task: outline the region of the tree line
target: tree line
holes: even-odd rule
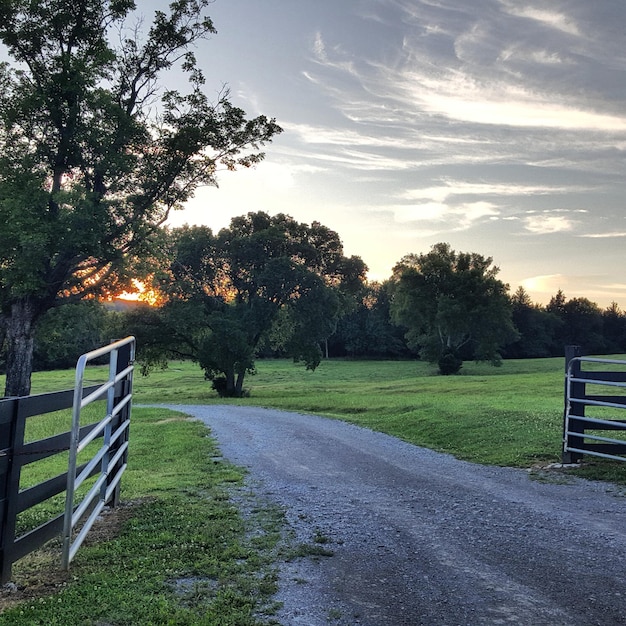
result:
[[[626,353],[626,313],[614,302],[604,309],[585,297],[568,299],[560,289],[546,305],[535,304],[522,286],[508,297],[512,320],[518,334],[514,339],[504,342],[499,351],[501,358],[508,359],[554,357],[564,356],[564,345],[580,345],[585,354],[611,354]],[[330,340],[330,355],[364,358],[399,358],[419,356],[419,350],[412,349],[404,336],[405,328],[394,323],[390,313],[393,283],[386,282],[367,285],[367,295],[354,311],[340,321],[337,332]],[[472,350],[462,350],[466,360],[473,360]]]
[[[254,372],[257,358],[290,357],[314,370],[324,357],[380,358],[421,358],[437,364],[441,374],[456,374],[467,360],[488,361],[497,366],[503,358],[529,358],[562,356],[566,344],[579,344],[586,353],[626,353],[626,316],[615,303],[603,310],[585,297],[569,299],[559,290],[545,307],[534,303],[521,286],[511,295],[490,258],[476,253],[455,252],[447,243],[436,243],[428,253],[407,255],[397,263],[389,280],[372,284],[365,279],[367,267],[359,257],[346,257],[338,234],[318,223],[303,224],[284,214],[271,216],[262,212],[237,217],[216,235],[205,225],[162,230],[159,251],[148,264],[151,290],[159,296],[159,306],[139,305],[119,307],[93,299],[56,307],[43,316],[35,334],[34,366],[41,369],[73,367],[79,354],[130,333],[138,338],[138,357],[144,373],[175,358],[196,360],[217,392],[225,396],[245,395],[244,378]]]

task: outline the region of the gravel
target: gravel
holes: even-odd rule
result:
[[[227,460],[248,468],[256,492],[285,508],[288,522],[299,541],[331,550],[332,556],[300,559],[281,565],[279,600],[284,604],[277,617],[284,626],[358,625],[377,626],[462,626],[521,624],[527,626],[616,626],[626,624],[626,489],[615,485],[586,481],[555,471],[537,472],[472,464],[359,427],[320,417],[251,407],[167,405],[201,420],[210,428]]]

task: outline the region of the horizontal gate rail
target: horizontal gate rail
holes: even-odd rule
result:
[[[94,352],[102,356],[110,353],[109,378],[105,384],[83,386],[84,379],[75,389],[23,397],[0,399],[0,583],[10,581],[13,563],[64,532],[67,521],[67,488],[70,474],[81,477],[82,482],[101,474],[95,482],[100,486],[99,494],[104,502],[94,499],[86,505],[82,502],[70,511],[75,523],[81,522],[74,513],[80,507],[83,516],[106,504],[116,504],[119,497],[119,487],[122,474],[126,467],[132,387],[132,377],[134,354],[134,338],[130,337]],[[72,430],[35,441],[25,442],[26,423],[29,418],[72,408]],[[22,470],[25,466],[42,461],[60,453],[68,454],[76,462],[72,472],[65,472],[49,478],[37,484],[24,487],[20,485]],[[65,511],[52,517],[37,527],[17,535],[17,516],[29,509],[58,495],[66,492]],[[107,400],[107,416],[99,422],[80,426],[80,414],[75,424],[75,409],[77,401],[82,407],[100,398]],[[98,451],[99,463],[92,460],[77,462],[77,448],[100,438],[104,441]],[[113,380],[111,385],[111,361],[115,362]],[[88,528],[79,540],[84,540]],[[103,453],[106,444],[109,448]]]
[[[626,409],[626,395],[601,395],[597,393],[588,393],[588,385],[593,386],[594,390],[606,388],[626,388],[626,361],[622,360],[580,356],[578,348],[569,346],[566,351],[565,407],[564,416],[563,443],[563,462],[570,463],[579,461],[583,455],[588,455],[626,462],[626,413],[620,415],[620,411]],[[583,370],[583,365],[590,363],[607,365],[614,369],[604,371],[590,370]],[[593,431],[624,431],[624,438],[611,437],[606,434],[593,434]],[[610,415],[606,415],[607,411],[600,416],[585,415],[587,408],[610,410]]]

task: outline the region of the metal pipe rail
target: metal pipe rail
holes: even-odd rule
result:
[[[135,337],[129,337],[83,355],[78,360],[76,370],[66,494],[65,511],[63,525],[63,544],[62,567],[67,570],[71,561],[103,508],[111,500],[119,486],[122,475],[127,466],[126,462],[132,393],[132,375],[134,367]],[[83,398],[84,375],[87,364],[95,359],[109,355],[109,379]],[[102,398],[106,394],[106,416],[88,433],[80,440],[81,411],[91,403]],[[77,457],[92,441],[103,435],[103,444],[77,475]],[[76,491],[100,465],[100,475],[76,507]],[[74,538],[74,530],[88,511],[90,514]],[[122,353],[127,357],[124,362],[119,358]],[[113,431],[113,423],[120,422]]]
[[[592,357],[570,356],[567,361],[566,373],[563,448],[563,462],[577,461],[583,454],[621,461],[626,461],[626,438],[621,438],[592,434],[586,431],[593,430],[609,430],[626,432],[626,421],[618,419],[607,419],[585,415],[586,407],[601,407],[609,409],[626,409],[626,396],[587,394],[587,385],[611,388],[626,388],[626,361]],[[599,363],[620,367],[622,371],[582,371],[582,363]]]

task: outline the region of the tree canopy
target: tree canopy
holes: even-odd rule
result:
[[[419,349],[422,356],[430,361],[438,362],[441,373],[453,373],[459,370],[464,357],[489,361],[495,364],[500,362],[499,348],[515,337],[516,333],[511,317],[511,310],[506,285],[496,278],[499,269],[492,265],[492,258],[475,253],[455,252],[448,243],[438,243],[426,254],[405,256],[393,269],[394,293],[391,310],[394,319],[408,328],[407,339],[410,346]]]
[[[144,354],[157,358],[164,354],[190,357],[196,359],[222,395],[242,395],[244,376],[254,371],[254,362],[260,348],[266,344],[304,363],[313,370],[321,360],[320,344],[334,331],[338,317],[349,308],[352,294],[362,287],[367,267],[359,257],[344,257],[342,244],[337,233],[317,222],[303,224],[284,214],[273,216],[260,212],[234,218],[229,228],[222,229],[216,236],[209,228],[199,226],[174,229],[171,234],[171,262],[167,273],[161,279],[161,288],[168,302],[161,309],[160,328],[146,344]]]
[[[136,270],[132,264],[150,250],[154,237],[173,209],[180,208],[199,185],[215,185],[217,169],[251,166],[264,157],[259,148],[281,130],[273,120],[262,116],[247,120],[245,112],[231,103],[227,89],[211,103],[203,91],[204,79],[191,50],[194,43],[215,31],[211,20],[202,14],[211,0],[177,0],[171,4],[169,14],[157,10],[148,33],[142,33],[132,0],[0,0],[0,40],[12,62],[0,64],[0,235],[0,309],[8,351],[5,395],[26,395],[29,391],[35,323],[46,311],[64,301],[71,301],[121,289]],[[186,78],[186,92],[163,88],[163,74],[180,69]]]

